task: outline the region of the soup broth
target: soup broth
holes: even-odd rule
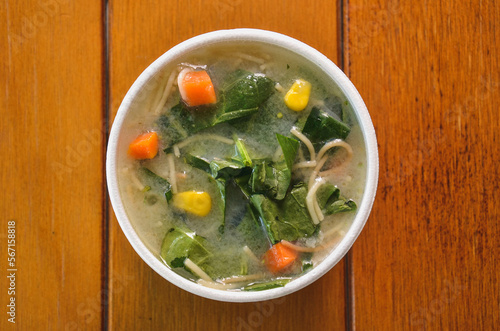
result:
[[[340,241],[354,219],[357,206],[362,197],[366,171],[366,156],[362,133],[350,105],[336,85],[320,69],[301,58],[277,47],[243,44],[236,46],[213,45],[203,48],[165,68],[136,95],[124,123],[119,150],[119,186],[127,213],[136,231],[150,251],[170,268],[185,277],[203,285],[224,290],[241,291],[264,290],[285,285],[318,265]],[[152,156],[141,157],[147,146],[156,147]],[[152,133],[158,138],[158,145],[151,143]]]

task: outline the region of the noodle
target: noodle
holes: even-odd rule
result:
[[[337,243],[337,242],[336,238],[332,239],[328,243],[313,247],[308,247],[296,245],[290,242],[285,240],[281,240],[281,243],[285,246],[292,249],[296,250],[298,252],[315,252],[323,250],[329,248],[335,244]]]
[[[203,279],[199,279],[197,282],[198,284],[211,288],[220,290],[224,290],[237,289],[241,287],[241,284],[236,283],[226,284],[221,283],[212,281],[207,281]]]
[[[167,155],[167,160],[168,160],[170,176],[172,191],[175,195],[177,192],[177,186],[176,175],[174,159],[172,154],[171,153]]]
[[[311,174],[308,184],[308,188],[309,190],[311,189],[318,174],[320,169],[322,168],[327,159],[327,157],[323,157],[317,164],[315,168]]]
[[[202,279],[209,282],[212,282],[212,279],[198,266],[188,258],[187,257],[184,261],[185,268],[186,267],[190,269],[190,270]]]
[[[174,155],[178,158],[180,157],[180,150],[178,146],[179,145],[174,145],[173,148]]]
[[[351,146],[347,143],[346,142],[339,139],[334,140],[327,143],[322,147],[318,153],[318,159],[322,159],[320,158],[330,149],[334,147],[342,147],[347,150],[348,156],[346,162],[347,164],[352,159],[353,155],[353,151]]]
[[[253,252],[248,246],[244,246],[243,249],[244,252],[249,256],[252,261],[258,264],[261,262],[259,260]]]
[[[168,79],[164,92],[160,101],[157,105],[154,111],[155,114],[159,114],[161,110],[162,109],[171,93],[172,88],[175,77],[177,73],[177,70],[173,70]]]
[[[292,170],[294,170],[304,168],[315,167],[317,163],[316,161],[302,161],[304,162],[300,162],[293,165]]]
[[[304,135],[300,132],[298,131],[296,127],[293,127],[290,131],[292,134],[298,138],[305,144],[309,151],[311,161],[315,160],[316,158],[316,154],[313,146],[310,140]]]
[[[316,193],[319,187],[325,183],[325,181],[322,177],[316,180],[316,181],[308,192],[306,198],[306,202],[307,208],[314,224],[319,224],[320,220],[319,219],[314,206],[314,200],[316,200]]]
[[[239,276],[235,276],[227,278],[221,280],[222,283],[227,284],[242,282],[254,281],[255,280],[263,279],[266,275],[265,273],[259,273],[255,274]]]

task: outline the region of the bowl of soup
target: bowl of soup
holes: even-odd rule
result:
[[[111,203],[122,230],[140,257],[155,271],[174,285],[200,296],[220,301],[243,302],[267,300],[290,294],[314,282],[338,263],[351,247],[367,220],[374,200],[378,178],[378,156],[375,132],[367,108],[354,86],[338,67],[322,54],[304,43],[279,33],[253,29],[236,29],[211,32],[189,39],[170,49],[149,66],[136,80],[123,100],[111,129],[107,153],[107,180]]]

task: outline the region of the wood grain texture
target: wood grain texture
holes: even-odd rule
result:
[[[95,2],[91,3],[49,0],[45,1],[1,1],[0,6],[0,54],[2,61],[0,68],[0,107],[1,111],[0,130],[0,181],[3,193],[0,200],[1,236],[1,259],[0,296],[3,308],[0,320],[0,330],[54,330],[97,329],[101,323],[101,235],[103,187],[102,76],[102,38],[101,5]],[[16,220],[16,325],[7,322],[8,284],[6,280],[7,258],[7,220]]]
[[[358,330],[494,330],[500,321],[500,263],[498,259],[500,251],[500,209],[496,195],[499,189],[498,144],[500,140],[498,108],[500,101],[499,30],[500,8],[494,1],[433,1],[411,2],[351,0],[345,2],[345,61],[348,74],[363,96],[372,116],[377,133],[380,152],[380,178],[378,194],[370,220],[352,250],[352,273],[350,277],[352,298],[352,328]]]
[[[254,304],[221,303],[194,296],[172,285],[152,271],[137,255],[126,240],[116,220],[113,216],[110,222],[110,281],[118,287],[111,286],[109,329],[129,330],[138,329],[188,330],[246,330],[269,329],[280,330],[329,329],[345,329],[344,266],[342,262],[315,284],[297,293],[280,300]],[[114,114],[127,90],[140,73],[155,59],[176,44],[195,35],[219,29],[242,27],[262,28],[284,33],[308,43],[336,62],[338,49],[336,2],[307,3],[302,1],[275,2],[270,7],[266,1],[235,1],[220,0],[212,2],[192,1],[138,2],[110,1],[110,67],[111,109]],[[308,314],[309,309],[315,309],[315,314]]]

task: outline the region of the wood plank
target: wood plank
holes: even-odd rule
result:
[[[110,281],[119,285],[116,289],[111,286],[109,328],[114,329],[214,330],[293,329],[345,329],[344,278],[344,263],[342,262],[315,284],[284,299],[260,304],[242,304],[222,303],[200,298],[175,287],[153,272],[138,256],[127,242],[113,215],[110,224]],[[250,27],[268,29],[284,33],[308,43],[336,61],[338,49],[336,2],[317,2],[309,3],[301,1],[277,2],[270,3],[260,0],[250,2],[220,0],[210,3],[199,1],[182,2],[174,1],[138,3],[134,2],[110,1],[111,108],[114,115],[127,90],[139,74],[154,60],[172,46],[192,36],[213,30],[240,27]]]
[[[500,77],[498,31],[500,7],[491,1],[434,1],[413,2],[350,0],[344,2],[345,10],[346,70],[364,98],[371,113],[377,133],[380,152],[380,183],[374,209],[365,229],[352,249],[352,264],[351,285],[353,318],[351,328],[362,330],[491,330],[498,327],[500,306],[500,226],[498,222],[500,209],[497,198],[500,156],[498,152],[499,130]]]
[[[3,195],[0,201],[2,267],[0,281],[2,309],[0,329],[43,330],[57,330],[96,329],[101,325],[101,279],[103,175],[102,86],[102,12],[100,2],[71,2],[66,0],[28,1],[7,1],[0,2],[0,54],[3,64],[0,68],[0,106],[2,117],[0,124],[0,175]],[[6,271],[7,251],[7,220],[16,220],[16,249],[15,280],[16,324],[7,322],[6,307],[8,300]]]

